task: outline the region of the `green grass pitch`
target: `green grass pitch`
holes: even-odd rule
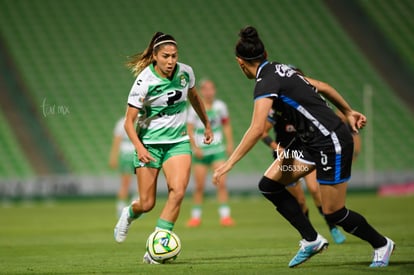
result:
[[[189,215],[191,205],[189,197],[185,199],[180,217],[174,229],[182,241],[182,252],[174,263],[163,265],[146,265],[141,263],[144,252],[146,239],[153,230],[157,218],[165,199],[161,198],[152,212],[147,214],[133,224],[125,244],[116,244],[113,238],[113,227],[116,222],[114,200],[106,199],[59,201],[53,203],[35,202],[29,205],[20,203],[0,208],[0,274],[287,274],[405,274],[414,273],[414,197],[381,198],[371,194],[359,194],[351,193],[348,198],[347,206],[365,215],[369,222],[384,234],[392,238],[396,243],[397,247],[391,259],[390,266],[381,270],[368,268],[372,255],[372,249],[368,244],[347,233],[346,244],[338,245],[331,242],[328,250],[314,257],[302,265],[293,269],[287,267],[289,260],[296,254],[298,247],[299,235],[274,209],[270,203],[258,195],[232,197],[230,203],[237,226],[230,228],[221,228],[218,223],[217,204],[212,198],[206,200],[202,226],[194,229],[186,228],[185,223]],[[331,241],[327,227],[308,198],[311,214],[311,219],[318,231]]]

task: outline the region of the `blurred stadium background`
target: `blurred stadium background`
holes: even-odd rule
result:
[[[340,91],[353,107],[368,114],[369,126],[361,132],[362,151],[354,166],[350,188],[376,188],[380,186],[414,182],[414,95],[414,2],[409,0],[388,1],[384,0],[311,1],[305,0],[225,0],[178,0],[174,1],[126,0],[121,1],[101,0],[0,0],[0,198],[6,199],[24,197],[102,195],[114,194],[119,185],[117,173],[108,169],[108,158],[115,122],[124,114],[128,92],[134,79],[124,66],[127,57],[144,49],[155,31],[171,32],[179,43],[180,61],[192,65],[198,79],[208,77],[216,82],[220,98],[228,103],[234,129],[235,142],[239,141],[250,123],[253,83],[242,75],[234,59],[234,47],[239,29],[248,24],[257,27],[270,55],[269,59],[295,65],[312,77],[329,83]],[[232,190],[255,190],[257,180],[271,160],[271,154],[263,144],[258,144],[249,155],[238,164],[230,174],[229,185]]]

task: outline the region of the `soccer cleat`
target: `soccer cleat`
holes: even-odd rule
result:
[[[191,218],[187,223],[187,227],[199,227],[201,224],[201,219],[199,218]]]
[[[330,233],[333,239],[336,244],[341,244],[345,242],[346,238],[342,233],[337,227],[333,227],[330,231]]]
[[[143,257],[143,263],[150,264],[160,264],[160,263],[152,259],[148,252],[146,252]]]
[[[221,226],[226,227],[230,227],[235,225],[235,223],[233,219],[231,217],[227,216],[228,217],[224,217],[220,219],[220,222]]]
[[[129,218],[129,208],[127,205],[122,211],[122,213],[114,229],[114,236],[115,240],[119,243],[123,242],[126,239],[129,227],[133,220]]]
[[[318,234],[317,239],[314,241],[309,242],[305,240],[306,239],[301,240],[299,244],[300,248],[298,252],[295,256],[289,263],[289,267],[291,268],[303,263],[309,259],[316,254],[321,252],[328,247],[329,243],[328,242],[325,238]]]
[[[371,263],[370,267],[384,267],[388,266],[390,257],[393,252],[395,248],[395,243],[390,239],[386,237],[385,237],[387,241],[386,245],[380,248],[374,250],[374,254],[372,263]]]

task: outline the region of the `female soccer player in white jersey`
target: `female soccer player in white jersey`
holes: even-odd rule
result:
[[[179,214],[182,201],[184,197],[189,180],[191,165],[191,149],[186,127],[187,107],[187,98],[205,125],[204,142],[209,145],[213,139],[212,131],[203,104],[196,91],[194,74],[191,67],[178,61],[178,50],[176,40],[170,35],[158,32],[152,37],[149,45],[144,52],[133,57],[128,64],[137,77],[130,91],[124,127],[136,150],[134,161],[135,170],[137,175],[139,198],[129,206],[125,207],[119,220],[114,229],[114,237],[117,242],[122,242],[126,239],[128,230],[132,222],[146,212],[150,211],[155,206],[157,181],[160,169],[164,172],[168,187],[168,198],[155,227],[172,231]],[[134,124],[138,116],[137,128]]]
[[[222,100],[216,99],[216,89],[212,80],[203,80],[200,85],[200,92],[214,135],[214,142],[209,145],[203,144],[203,139],[204,125],[198,117],[194,109],[190,107],[187,120],[187,126],[193,152],[193,169],[195,185],[193,193],[193,206],[191,212],[191,217],[187,224],[190,227],[197,227],[201,224],[202,208],[205,184],[209,168],[215,169],[220,166],[233,151],[233,137],[229,114],[227,106]],[[226,176],[221,178],[222,182],[217,187],[217,198],[220,204],[219,208],[220,224],[223,226],[233,226],[234,222],[231,216],[231,212],[228,203],[228,191],[226,185]]]
[[[259,184],[259,189],[266,198],[273,203],[279,213],[295,227],[303,238],[300,242],[300,249],[290,262],[288,267],[294,267],[304,262],[314,255],[326,248],[328,244],[327,240],[317,233],[310,222],[302,212],[296,199],[286,190],[285,186],[297,180],[315,169],[320,187],[323,212],[329,222],[342,226],[345,231],[366,241],[374,248],[374,256],[370,267],[382,267],[388,265],[390,256],[395,246],[393,241],[377,232],[362,215],[346,208],[345,204],[347,184],[351,174],[351,169],[353,149],[353,139],[348,127],[334,112],[306,79],[287,65],[268,61],[264,45],[255,28],[248,26],[239,33],[240,38],[236,45],[235,51],[239,66],[248,79],[255,79],[256,84],[254,91],[254,109],[251,123],[242,140],[233,153],[225,163],[214,172],[213,179],[217,183],[222,175],[228,172],[261,138],[269,112],[272,108],[276,111],[280,110],[285,113],[289,123],[295,127],[297,137],[301,143],[303,150],[300,156],[291,157],[283,152],[278,152],[282,157],[278,158],[269,166]],[[333,91],[327,98],[344,114],[353,131],[357,131],[365,125],[366,117],[352,109],[338,92]]]
[[[118,219],[120,217],[123,209],[127,204],[131,179],[135,169],[133,164],[133,160],[135,149],[128,136],[124,128],[125,117],[123,117],[117,121],[114,129],[113,138],[109,159],[109,166],[114,169],[118,168],[120,173],[121,178],[121,182],[117,196],[117,203],[116,207],[118,216]]]

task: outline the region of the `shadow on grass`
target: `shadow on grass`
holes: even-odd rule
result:
[[[247,263],[263,263],[263,259],[268,258],[270,254],[257,254],[253,255],[236,255],[228,256],[212,257],[192,258],[191,261],[183,261],[171,262],[170,264],[178,265],[182,265],[191,264],[191,265],[198,264],[200,265],[205,264],[212,264],[214,261],[215,263],[222,262],[232,262],[232,263],[240,261],[242,259],[247,259],[249,260],[245,262]],[[272,257],[276,256],[285,257],[287,256],[283,254],[272,254]],[[260,261],[256,261],[253,259],[260,259]],[[272,262],[265,262],[268,264],[272,264]]]
[[[312,267],[328,268],[329,267],[345,267],[349,268],[354,267],[366,267],[368,268],[371,263],[372,262],[366,261],[351,261],[339,263],[337,262],[322,262],[324,263],[318,262],[313,262],[312,264],[311,259],[309,262],[299,266],[294,269],[299,268],[307,266]],[[388,267],[380,268],[369,268],[369,270],[376,271],[382,270],[386,270],[389,268],[395,267],[402,268],[413,271],[414,273],[414,261],[393,261],[391,260]]]

